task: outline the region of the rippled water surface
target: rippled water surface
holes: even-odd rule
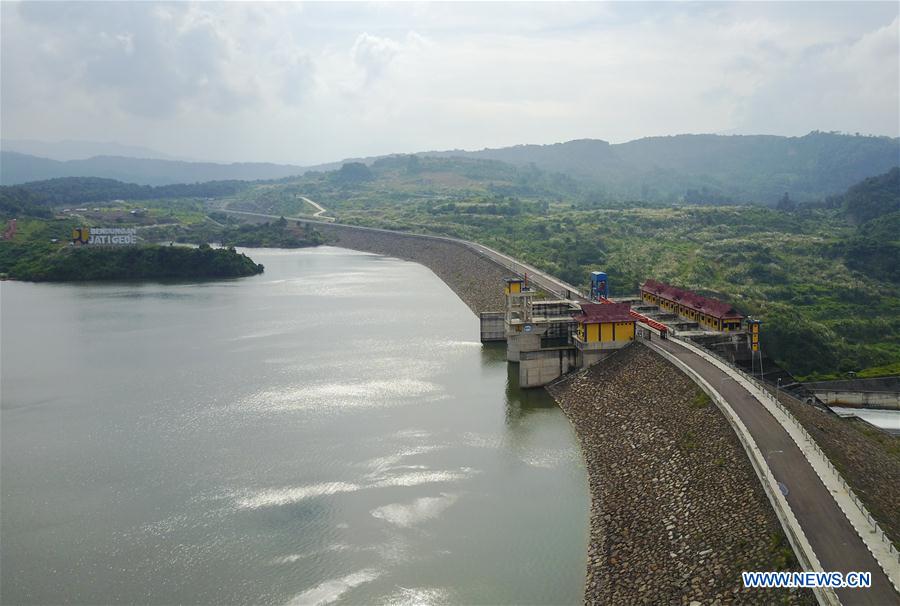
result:
[[[582,596],[589,496],[574,431],[543,391],[520,392],[500,350],[479,344],[477,318],[427,268],[393,259],[330,248],[301,251],[248,251],[267,270],[261,277],[199,284],[40,285],[6,282],[1,285],[2,409],[0,416],[0,531],[0,597],[4,603],[418,603],[577,603]]]

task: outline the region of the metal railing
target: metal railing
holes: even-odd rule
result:
[[[874,529],[876,536],[887,545],[888,551],[900,565],[900,553],[878,523],[855,493],[812,436],[800,422],[766,387],[764,383],[715,352],[691,342],[690,345],[717,359],[754,386],[768,402],[776,406],[799,432],[804,442],[821,456],[830,471],[862,515]],[[685,343],[683,339],[674,336],[674,340]]]
[[[578,289],[539,270],[481,244],[453,237],[401,232],[385,229],[335,223],[326,223],[338,227],[343,227],[396,234],[417,238],[450,241],[463,246],[485,258],[492,261],[521,276],[529,274],[533,282],[544,290],[561,298],[565,298],[566,294],[587,300],[590,298]],[[762,382],[720,355],[695,343],[690,344],[720,361],[758,389],[763,396],[773,404],[794,424],[805,442],[819,454],[865,519],[874,527],[876,535],[888,546],[888,551],[900,562],[900,554],[884,531],[863,504],[806,429],[781,402],[770,393]],[[686,343],[683,339],[676,337],[673,330],[669,332],[671,338],[682,343]],[[320,221],[308,220],[305,222],[324,223]]]
[[[781,490],[764,456],[746,425],[720,392],[689,365],[673,353],[653,343],[642,343],[667,359],[694,380],[696,384],[708,394],[734,431],[748,457],[750,463],[756,473],[795,554],[802,568],[808,571],[823,571],[822,565],[794,513]],[[840,602],[833,589],[823,588],[812,588],[819,604],[823,606],[840,606]]]

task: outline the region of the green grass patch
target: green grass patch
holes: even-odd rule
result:
[[[703,391],[698,389],[696,393],[693,398],[689,404],[690,408],[700,409],[705,408],[712,403],[711,398]]]

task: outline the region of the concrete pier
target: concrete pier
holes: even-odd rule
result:
[[[521,387],[536,387],[546,385],[577,368],[576,353],[574,349],[570,347],[543,349],[519,352],[519,383]]]
[[[587,367],[600,361],[610,353],[631,343],[635,336],[635,321],[629,316],[629,303],[614,303],[600,304],[568,299],[556,300],[535,300],[536,293],[527,286],[522,279],[510,278],[506,280],[505,294],[506,298],[505,330],[507,345],[507,361],[519,364],[519,381],[521,387],[528,388],[544,386],[575,369]]]
[[[482,312],[479,314],[480,322],[480,338],[481,342],[493,342],[506,341],[505,324],[505,312]]]

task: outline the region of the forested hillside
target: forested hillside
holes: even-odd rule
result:
[[[21,195],[14,192],[25,192],[33,203],[48,206],[76,205],[85,203],[109,201],[119,199],[146,200],[168,198],[197,197],[220,197],[234,194],[249,185],[245,182],[234,180],[187,184],[175,184],[156,187],[123,182],[112,179],[93,177],[64,177],[49,180],[29,182],[18,186],[0,186],[0,199],[12,195]]]
[[[675,201],[688,196],[694,203],[751,202],[774,205],[786,191],[795,200],[805,201],[818,199],[844,190],[864,178],[885,172],[900,162],[900,140],[884,137],[873,137],[814,132],[802,137],[691,135],[646,138],[615,145],[599,140],[581,140],[551,145],[527,145],[470,152],[432,152],[426,155],[453,156],[498,160],[518,165],[533,164],[542,169],[559,172],[590,181],[611,198],[659,201]]]
[[[35,246],[14,246],[5,242],[0,247],[0,271],[16,279],[31,281],[141,280],[179,279],[186,280],[243,277],[262,273],[264,268],[245,255],[230,248],[213,249],[207,244],[196,247],[146,245],[126,247],[63,247],[44,252]]]
[[[287,216],[308,215],[316,210],[303,200],[305,196],[323,204],[339,221],[410,231],[451,235],[479,241],[519,257],[573,283],[583,285],[592,269],[608,271],[615,294],[634,293],[641,280],[653,277],[731,301],[743,311],[765,318],[765,345],[770,354],[798,376],[823,376],[849,371],[886,372],[900,361],[900,169],[895,165],[828,195],[797,203],[795,191],[781,192],[777,208],[736,203],[724,194],[695,189],[670,201],[644,196],[624,200],[590,181],[529,163],[521,164],[483,158],[415,156],[390,156],[369,163],[351,162],[331,171],[311,171],[300,177],[257,183],[234,181],[152,187],[94,178],[59,179],[0,189],[0,203],[5,217],[39,215],[51,207],[99,203],[96,221],[131,221],[109,201],[123,199],[127,208],[151,207],[142,219],[148,239],[203,242],[224,239],[237,244],[279,246],[317,244],[315,235],[263,228],[234,228],[221,208]],[[607,158],[622,168],[630,154],[669,163],[660,173],[675,175],[701,161],[710,142],[705,136],[636,141],[623,155],[612,146],[583,142],[558,146],[559,168],[568,151],[581,149],[574,158]],[[873,158],[874,148],[895,146],[897,140],[817,134],[791,141],[806,147],[858,145],[857,158]],[[744,160],[761,166],[770,161],[768,154],[788,138],[713,138],[723,145],[744,144]],[[722,174],[730,174],[729,187],[742,187],[740,162],[731,156],[710,164]],[[822,164],[831,168],[833,185],[852,173],[851,168],[837,169],[838,158]],[[677,163],[658,149],[675,145],[686,154]],[[809,180],[817,172],[813,162],[804,169]]]
[[[852,187],[843,195],[828,200],[828,204],[838,207],[850,223],[857,226],[855,232],[844,240],[839,247],[838,253],[845,258],[848,266],[864,274],[900,285],[900,168],[896,167],[886,174],[870,178]]]
[[[829,199],[826,205],[843,209],[849,220],[855,223],[863,223],[879,217],[900,211],[900,167],[894,167],[887,173],[866,179],[850,188],[844,194]]]
[[[633,294],[642,280],[653,277],[724,299],[765,320],[764,345],[769,353],[797,376],[826,376],[849,371],[896,372],[900,359],[900,284],[898,276],[900,213],[890,211],[896,203],[896,170],[862,182],[837,196],[781,209],[752,205],[707,205],[593,200],[577,180],[531,167],[464,159],[409,156],[382,160],[370,165],[371,179],[345,182],[338,172],[310,174],[286,186],[325,205],[339,221],[404,230],[449,235],[482,242],[536,265],[572,283],[584,286],[591,270],[608,271],[614,295]],[[266,198],[247,198],[253,190],[237,195],[233,205],[265,211],[266,203],[279,200],[276,189],[266,188]],[[862,208],[878,217],[860,225],[853,218]]]
[[[48,218],[52,216],[52,212],[45,206],[39,198],[27,189],[19,187],[0,187],[0,217],[5,217],[14,218],[27,216],[42,217]]]
[[[646,138],[614,145],[601,140],[584,139],[549,145],[526,145],[477,151],[457,150],[419,153],[417,157],[464,158],[470,163],[459,167],[463,172],[479,161],[502,162],[524,170],[537,169],[545,173],[558,173],[579,181],[587,196],[605,202],[619,201],[684,202],[704,204],[760,203],[773,206],[787,193],[794,201],[807,202],[840,193],[865,178],[883,173],[900,163],[900,139],[815,132],[802,137],[691,135]],[[62,162],[4,151],[0,168],[0,183],[7,185],[63,177],[102,177],[144,185],[159,185],[224,180],[274,180],[302,176],[308,169],[300,166],[253,163],[217,164],[105,156]],[[347,167],[370,166],[393,157],[385,156],[344,163]],[[343,168],[339,162],[318,167],[319,172]]]

